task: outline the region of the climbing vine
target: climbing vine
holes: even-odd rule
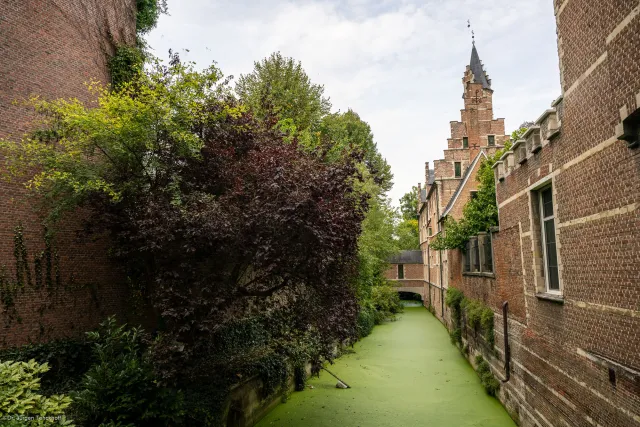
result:
[[[45,227],[44,234],[44,250],[36,254],[33,259],[33,269],[29,262],[29,257],[24,236],[24,227],[20,224],[14,228],[13,242],[14,246],[13,254],[15,261],[14,277],[11,278],[5,265],[0,266],[0,301],[9,321],[16,319],[19,320],[15,307],[15,300],[19,292],[23,291],[28,287],[40,290],[44,285],[50,291],[60,286],[61,282],[58,253],[53,248],[52,235]],[[45,310],[41,308],[40,315]]]
[[[135,46],[122,45],[116,46],[115,53],[108,61],[108,65],[111,76],[111,84],[113,89],[118,90],[126,83],[132,81],[137,74],[141,72],[148,55],[146,51],[146,43],[143,36],[155,27],[160,15],[167,12],[167,4],[166,0],[136,0],[136,6],[137,10],[136,15],[136,26],[137,40]]]

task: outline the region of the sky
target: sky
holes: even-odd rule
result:
[[[203,68],[215,62],[226,76],[251,73],[254,63],[276,51],[299,60],[314,83],[323,84],[335,111],[354,110],[370,125],[379,150],[390,164],[394,175],[394,186],[389,195],[396,206],[400,197],[419,182],[424,182],[424,162],[442,158],[450,133],[449,122],[460,120],[463,87],[461,80],[471,55],[471,34],[466,21],[471,21],[479,54],[492,81],[495,118],[505,118],[507,134],[523,122],[536,120],[560,94],[557,42],[552,0],[236,0],[232,2],[213,0],[168,0],[169,14],[160,17],[157,27],[146,37],[156,57],[166,58],[169,49],[179,52],[182,59],[193,61]]]

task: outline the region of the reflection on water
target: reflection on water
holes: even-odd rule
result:
[[[405,307],[419,307],[423,306],[423,305],[422,301],[412,300],[401,300],[402,305]]]

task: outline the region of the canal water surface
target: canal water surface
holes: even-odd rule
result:
[[[372,334],[355,345],[354,352],[341,357],[329,369],[350,385],[352,389],[337,389],[335,379],[325,372],[308,382],[308,386],[303,392],[293,392],[286,403],[281,404],[260,421],[259,427],[274,426],[374,426],[483,427],[515,427],[514,423],[499,402],[485,393],[475,372],[451,343],[446,329],[424,307],[407,307],[397,320],[376,327]]]

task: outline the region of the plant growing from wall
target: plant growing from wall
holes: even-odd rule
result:
[[[487,232],[492,227],[498,225],[498,209],[496,200],[494,171],[492,167],[511,146],[518,139],[526,132],[527,128],[521,127],[512,133],[511,140],[506,143],[504,148],[496,151],[494,155],[482,161],[477,174],[478,190],[475,197],[468,201],[463,208],[463,217],[457,221],[451,217],[445,218],[443,231],[432,240],[431,247],[436,250],[455,249],[464,249],[469,238],[481,232]]]
[[[491,396],[496,396],[500,388],[500,383],[495,377],[492,372],[489,364],[481,355],[477,355],[475,360],[476,364],[476,371],[486,392]]]

